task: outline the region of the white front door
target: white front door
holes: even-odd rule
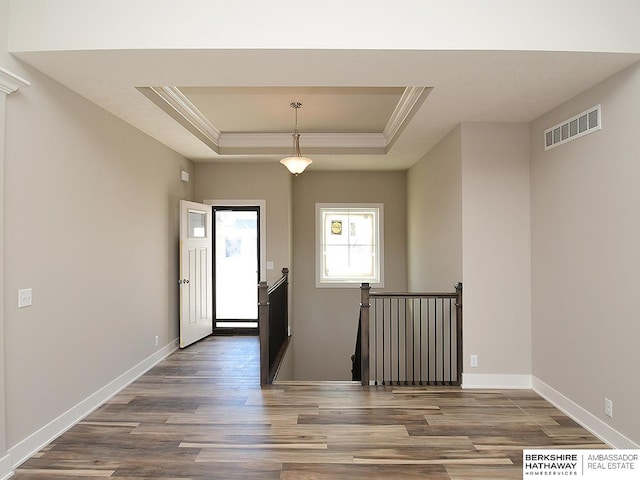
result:
[[[211,207],[207,205],[181,200],[180,207],[180,347],[183,348],[211,334],[213,326],[212,283],[212,230]]]

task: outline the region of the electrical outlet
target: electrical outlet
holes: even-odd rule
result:
[[[155,340],[154,342],[156,347],[160,346],[159,345],[159,336],[157,335],[155,336]]]
[[[604,402],[605,406],[604,407],[605,416],[606,415],[609,417],[613,417],[613,401],[605,397]]]
[[[26,289],[20,289],[18,292],[18,308],[28,307],[32,305],[32,291],[31,287]]]
[[[470,356],[470,363],[471,367],[478,367],[478,355],[475,354]]]

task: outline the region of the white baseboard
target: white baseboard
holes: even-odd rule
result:
[[[2,458],[0,458],[0,480],[5,480],[13,476],[13,472],[11,462],[11,455],[6,455]]]
[[[531,389],[532,384],[530,375],[512,374],[475,374],[463,373],[462,376],[463,377],[462,388],[469,389]]]
[[[611,447],[618,449],[640,449],[640,445],[635,443],[588,411],[556,390],[535,377],[533,377],[532,387],[534,391],[564,413]]]
[[[10,464],[15,468],[86,416],[104,403],[177,349],[177,341],[175,340],[159,349],[141,362],[70,409],[13,447],[9,448]],[[8,478],[2,476],[2,470],[0,470],[0,478]]]

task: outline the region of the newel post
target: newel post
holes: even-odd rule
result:
[[[457,343],[457,381],[462,385],[463,356],[463,314],[462,283],[457,283],[455,287],[456,293],[456,321]]]
[[[370,285],[364,282],[361,286],[361,297],[360,308],[361,334],[360,338],[361,346],[361,383],[364,387],[369,385],[369,347],[370,305]]]
[[[267,282],[259,282],[258,289],[258,323],[260,343],[260,380],[262,386],[268,384],[270,364],[269,366],[269,299]]]
[[[282,276],[284,279],[284,292],[285,302],[286,308],[284,313],[285,315],[285,323],[287,330],[287,337],[289,334],[289,281],[288,277],[289,273],[289,269],[286,267],[282,267]]]

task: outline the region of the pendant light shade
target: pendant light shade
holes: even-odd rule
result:
[[[303,172],[308,165],[312,163],[312,160],[301,155],[299,141],[300,136],[297,125],[297,117],[298,109],[303,105],[299,102],[294,102],[289,105],[295,110],[295,127],[293,135],[293,152],[291,156],[284,158],[280,161],[292,174],[297,175]]]

